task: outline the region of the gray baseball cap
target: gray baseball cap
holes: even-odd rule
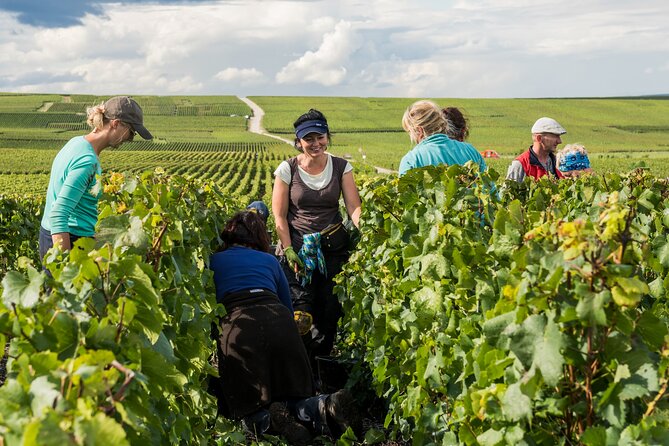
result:
[[[148,140],[153,139],[153,135],[143,126],[143,111],[137,102],[133,99],[127,96],[117,96],[111,98],[104,103],[104,115],[109,119],[118,119],[125,123],[131,125],[133,130],[139,134],[143,139]]]

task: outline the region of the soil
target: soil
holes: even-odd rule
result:
[[[51,107],[54,103],[52,102],[46,102],[36,111],[41,112],[47,112]]]
[[[263,109],[255,103],[246,97],[237,97],[244,102],[252,109],[253,113],[249,120],[249,125],[248,129],[250,132],[267,136],[280,140],[292,146],[293,145],[293,141],[280,136],[271,134],[265,130],[262,126],[262,119],[265,113]]]

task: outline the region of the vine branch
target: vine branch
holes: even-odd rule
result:
[[[123,383],[117,392],[112,396],[112,401],[117,402],[122,401],[125,397],[125,392],[132,381],[136,375],[134,371],[130,369],[125,367],[116,360],[114,360],[109,364],[121,372],[125,374],[125,379]]]

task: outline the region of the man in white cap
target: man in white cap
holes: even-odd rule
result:
[[[505,178],[521,182],[528,176],[538,179],[546,175],[552,175],[558,178],[563,178],[562,174],[557,168],[555,154],[557,146],[562,143],[560,136],[567,132],[558,122],[551,118],[543,117],[536,121],[531,130],[533,142],[529,149],[512,161]]]

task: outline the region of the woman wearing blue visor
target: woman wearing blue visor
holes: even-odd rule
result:
[[[274,173],[275,177],[272,200],[272,208],[279,240],[277,251],[289,281],[297,325],[313,364],[315,357],[329,355],[334,344],[338,320],[342,314],[341,306],[333,292],[333,277],[339,273],[349,254],[349,235],[343,224],[343,219],[339,209],[339,201],[342,195],[347,213],[354,225],[358,226],[361,202],[350,163],[327,152],[331,136],[326,118],[320,111],[312,109],[295,120],[295,146],[300,154],[280,164]]]

